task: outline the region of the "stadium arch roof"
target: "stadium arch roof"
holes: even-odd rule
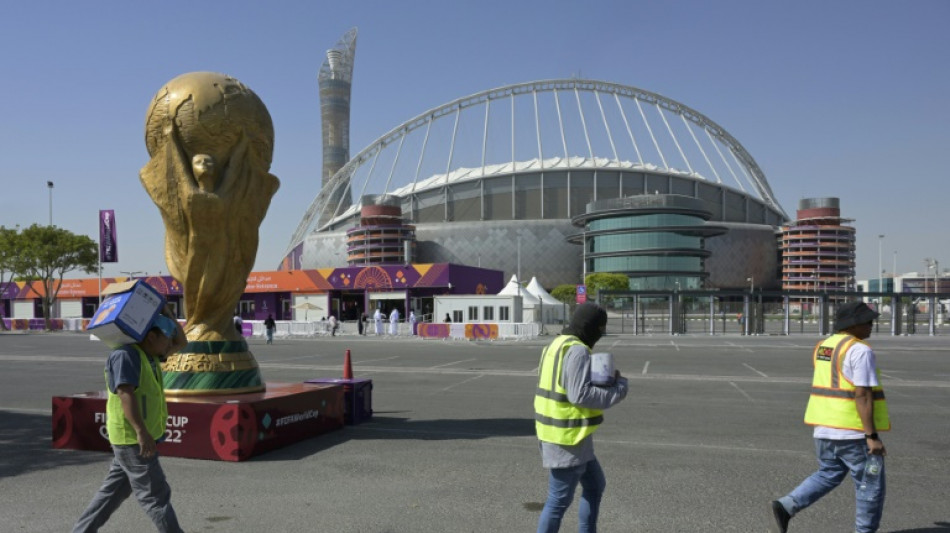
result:
[[[484,91],[432,108],[393,128],[354,156],[324,186],[305,213],[289,243],[288,252],[307,236],[325,211],[328,228],[333,220],[352,215],[353,206],[331,205],[330,199],[368,194],[409,194],[467,179],[476,179],[497,174],[564,168],[634,169],[694,177],[751,195],[786,218],[761,168],[739,141],[713,120],[691,107],[654,92],[609,82],[574,79],[562,79],[521,83]],[[346,194],[333,193],[342,189]]]

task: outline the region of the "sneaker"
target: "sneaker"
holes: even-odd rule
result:
[[[778,501],[776,500],[771,502],[771,512],[776,526],[772,531],[779,533],[787,533],[789,521],[791,517],[783,505]]]

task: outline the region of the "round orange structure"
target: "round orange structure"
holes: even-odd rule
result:
[[[853,220],[840,217],[839,198],[815,198],[800,200],[796,220],[781,228],[779,244],[782,258],[782,290],[807,291],[840,291],[855,290],[855,228],[849,225]]]

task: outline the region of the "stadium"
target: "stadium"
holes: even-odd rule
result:
[[[585,273],[612,271],[630,275],[632,289],[712,288],[746,288],[752,278],[760,288],[780,287],[776,228],[788,221],[765,176],[748,151],[720,125],[693,108],[657,93],[616,83],[576,79],[545,80],[510,85],[465,96],[422,112],[389,130],[350,159],[348,155],[349,88],[355,51],[355,32],[349,32],[331,52],[320,73],[324,152],[323,186],[301,220],[288,245],[281,269],[317,269],[343,266],[349,253],[347,231],[361,225],[361,206],[374,197],[400,205],[403,225],[415,228],[413,247],[405,262],[462,264],[494,269],[529,280],[534,275],[545,287],[582,282]],[[664,207],[648,216],[617,209],[610,201],[637,197],[640,212],[648,195]],[[616,214],[593,212],[611,204]],[[675,218],[692,215],[682,229]],[[602,250],[609,236],[610,252]]]

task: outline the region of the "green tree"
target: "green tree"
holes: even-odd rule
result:
[[[551,291],[552,297],[566,304],[571,305],[575,304],[576,292],[576,285],[570,284],[564,284],[556,287]]]
[[[587,275],[585,279],[587,287],[587,292],[588,298],[596,301],[599,290],[614,290],[621,291],[629,289],[629,283],[628,278],[625,274],[611,273],[595,273]]]
[[[21,255],[24,262],[22,274],[31,281],[40,281],[45,289],[42,304],[46,328],[50,330],[51,311],[57,299],[58,293],[65,273],[76,270],[91,273],[96,271],[98,260],[98,252],[95,241],[84,235],[77,235],[63,228],[34,224],[21,232],[22,246]]]
[[[22,241],[23,239],[18,227],[13,230],[0,225],[0,296],[4,293],[8,283],[12,282],[17,276],[22,276],[24,271],[24,266],[23,256],[20,251],[23,247]],[[0,329],[6,330],[6,324],[0,319]]]

